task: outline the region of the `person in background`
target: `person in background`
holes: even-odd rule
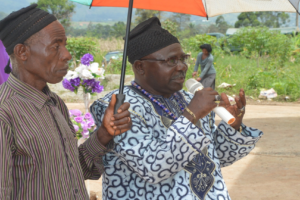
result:
[[[199,47],[202,49],[202,52],[198,54],[196,62],[194,69],[193,76],[194,78],[197,74],[199,65],[201,65],[201,73],[199,77],[196,80],[200,82],[204,87],[205,88],[210,87],[214,89],[215,89],[215,85],[216,71],[214,67],[213,62],[214,59],[212,53],[211,55],[212,49],[212,48],[210,44],[204,44]]]
[[[9,75],[4,72],[5,67],[7,64],[9,60],[9,57],[1,40],[0,41],[0,85],[4,83],[7,79]]]

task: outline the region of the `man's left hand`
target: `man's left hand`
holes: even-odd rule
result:
[[[199,77],[195,80],[200,81],[201,81],[201,78]]]
[[[106,146],[110,140],[112,140],[114,136],[120,135],[121,134],[131,129],[132,123],[130,116],[130,112],[128,110],[130,106],[130,104],[126,102],[127,103],[122,104],[118,110],[118,114],[114,114],[114,109],[116,102],[116,96],[117,95],[113,94],[111,100],[107,109],[106,109],[104,117],[101,126],[98,131],[97,134],[98,134],[98,138],[102,145]]]
[[[221,94],[222,100],[224,102],[219,105],[223,106],[235,117],[236,121],[232,124],[231,125],[234,129],[239,130],[240,127],[242,123],[243,118],[245,113],[245,109],[246,103],[245,93],[243,89],[240,89],[239,96],[237,97],[235,97],[236,104],[235,105],[231,105],[229,100],[226,94],[224,93]]]

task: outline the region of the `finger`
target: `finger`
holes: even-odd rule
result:
[[[130,117],[130,113],[127,109],[126,111],[124,111],[120,113],[114,115],[114,117],[115,121],[119,120],[123,118],[127,118]]]
[[[246,106],[246,100],[245,93],[243,89],[240,89],[240,98],[243,105],[244,106]]]
[[[116,102],[116,96],[117,95],[113,94],[111,100],[109,104],[108,109],[114,111],[114,109]]]
[[[124,124],[122,125],[114,126],[113,128],[116,130],[130,130],[131,128],[131,124]]]
[[[216,91],[214,90],[213,90],[211,91],[209,91],[210,96],[211,95],[215,95],[213,96],[218,95],[220,94]]]
[[[128,102],[123,103],[120,107],[119,106],[118,113],[122,113],[121,112],[129,109],[130,105]]]
[[[243,105],[239,97],[235,97],[235,101],[238,109],[244,108],[243,107]]]
[[[123,129],[121,130],[116,130],[115,132],[115,136],[119,135],[126,132],[127,131],[131,129]]]
[[[130,117],[125,117],[127,118],[123,118],[119,120],[114,121],[112,126],[116,126],[126,124],[130,122],[131,122],[131,121]]]
[[[231,106],[230,102],[226,94],[224,93],[222,93],[221,96],[222,101],[225,103],[226,107],[229,106]]]

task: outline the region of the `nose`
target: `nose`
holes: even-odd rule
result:
[[[64,48],[63,46],[62,59],[62,60],[67,62],[68,61],[72,59],[72,55],[70,53],[65,46]]]
[[[179,71],[186,71],[188,67],[187,64],[180,61],[179,60],[176,66],[176,69]]]

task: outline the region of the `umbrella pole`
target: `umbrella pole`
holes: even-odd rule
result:
[[[116,114],[119,107],[123,104],[125,99],[125,95],[123,93],[124,87],[124,83],[126,71],[127,53],[128,41],[129,37],[130,29],[132,14],[133,4],[133,0],[129,0],[128,14],[127,19],[126,32],[124,48],[123,57],[122,67],[121,74],[120,83],[119,94],[115,95],[117,96],[117,101],[115,105],[115,108],[114,113]]]

